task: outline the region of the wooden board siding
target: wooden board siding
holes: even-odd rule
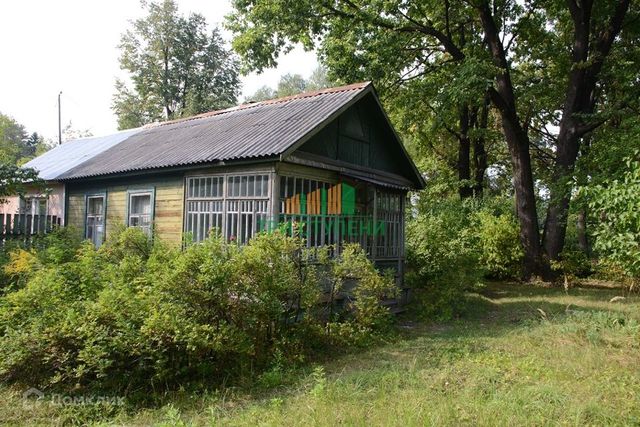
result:
[[[65,215],[66,217],[65,223],[67,227],[73,228],[77,233],[82,234],[84,233],[85,198],[84,193],[79,193],[76,192],[72,193],[67,193],[67,202]]]
[[[302,145],[293,154],[308,153],[316,156],[321,160],[332,160],[373,170],[396,174],[412,183],[416,179],[413,167],[409,159],[405,156],[392,128],[388,124],[383,112],[379,108],[374,96],[369,94],[348,109]]]
[[[180,244],[182,237],[184,204],[184,180],[182,177],[178,180],[169,181],[156,185],[154,221],[156,234],[162,239],[173,243]]]
[[[184,178],[182,174],[168,176],[127,178],[126,183],[121,179],[89,183],[69,183],[67,194],[67,216],[68,224],[84,235],[85,217],[85,195],[104,193],[107,195],[106,210],[106,230],[107,236],[118,227],[126,225],[128,202],[128,191],[155,189],[154,214],[153,223],[157,237],[170,243],[181,244],[183,223]]]

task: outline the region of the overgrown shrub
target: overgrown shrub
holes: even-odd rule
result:
[[[632,287],[637,286],[640,279],[640,156],[640,151],[632,158],[627,159],[625,171],[621,181],[615,180],[587,189],[587,193],[591,196],[589,206],[592,211],[599,219],[595,225],[593,232],[595,239],[594,248],[606,263],[617,267],[629,278]]]
[[[477,237],[479,261],[485,275],[492,278],[516,278],[520,276],[521,264],[523,253],[519,238],[519,227],[514,214],[510,211],[497,213],[484,209],[477,212],[475,216],[477,223]]]
[[[407,251],[408,269],[406,278],[408,285],[414,289],[423,314],[428,317],[451,318],[465,306],[464,293],[475,286],[480,279],[479,258],[471,219],[473,214],[471,209],[455,200],[445,200],[421,212],[407,224]]]
[[[140,230],[132,228],[115,233],[97,250],[88,242],[81,244],[71,258],[40,255],[40,251],[15,254],[15,269],[24,260],[27,280],[23,286],[6,294],[0,301],[0,375],[4,380],[24,382],[32,386],[69,388],[91,386],[119,390],[165,389],[193,380],[216,383],[277,364],[300,361],[310,350],[332,343],[361,342],[363,338],[383,329],[389,320],[389,312],[378,304],[392,286],[389,280],[378,273],[359,247],[348,245],[338,258],[325,260],[325,265],[312,263],[300,240],[277,233],[258,235],[245,247],[228,244],[216,237],[180,250],[149,239]],[[355,310],[329,319],[317,307],[323,296],[318,272],[330,272],[333,282],[356,277],[363,285],[349,295]],[[47,248],[49,254],[61,252]]]
[[[563,274],[565,278],[569,283],[573,282],[578,278],[584,278],[592,273],[592,268],[591,261],[583,251],[579,250],[566,249],[561,252],[559,261],[552,262],[552,268],[557,271]]]
[[[7,239],[0,250],[0,293],[17,289],[26,283],[32,273],[38,270],[42,265],[53,264],[61,265],[72,260],[80,246],[81,242],[79,235],[74,228],[59,227],[47,234],[36,235],[27,241],[19,239]]]
[[[465,302],[464,293],[478,286],[483,277],[508,279],[519,278],[522,253],[517,224],[511,203],[504,199],[470,200],[460,201],[457,197],[426,203],[419,203],[416,215],[409,220],[407,227],[407,252],[408,270],[406,279],[419,301],[421,311],[426,317],[447,318],[454,316],[464,308]]]

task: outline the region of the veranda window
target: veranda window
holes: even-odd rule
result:
[[[93,196],[87,196],[86,201],[86,221],[85,238],[89,239],[97,248],[104,242],[105,226],[104,222],[105,204],[105,195],[95,195]]]
[[[334,244],[339,240],[339,221],[335,215],[338,211],[338,185],[323,181],[287,176],[280,176],[280,223],[291,227],[295,222],[301,228],[300,232],[306,240],[308,248]]]
[[[342,244],[344,242],[358,242],[372,257],[391,258],[402,256],[402,194],[382,191],[372,185],[360,181],[331,183],[297,177],[281,176],[280,181],[280,223],[289,226],[296,222],[301,228],[301,234],[306,240],[308,247]]]
[[[378,192],[376,196],[377,204],[377,221],[384,223],[384,232],[376,236],[376,257],[397,257],[402,255],[401,250],[401,243],[403,238],[402,205],[401,195],[396,193]]]
[[[185,225],[186,231],[191,233],[194,241],[201,241],[207,238],[212,230],[221,234],[229,241],[233,241],[244,244],[259,231],[265,228],[269,213],[269,176],[265,174],[235,175],[226,175],[191,177],[187,178],[186,220]]]

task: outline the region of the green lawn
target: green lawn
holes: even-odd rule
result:
[[[157,406],[148,408],[79,406],[58,407],[39,403],[25,406],[21,397],[22,390],[6,389],[0,392],[0,424],[64,424],[94,422],[106,425],[320,425],[542,425],[548,424],[587,425],[640,425],[640,298],[636,296],[617,302],[608,302],[622,291],[591,289],[571,289],[567,295],[563,290],[511,284],[492,284],[479,295],[470,295],[470,309],[462,319],[442,324],[415,324],[403,319],[398,338],[365,351],[338,356],[331,361],[288,373],[273,372],[262,380],[276,386],[233,389],[222,392],[185,392],[163,397]]]

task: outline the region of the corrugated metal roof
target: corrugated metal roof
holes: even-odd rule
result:
[[[75,167],[107,150],[142,130],[141,127],[120,132],[107,136],[83,138],[69,141],[50,150],[25,164],[24,166],[35,169],[39,172],[40,178],[44,180],[55,180]]]
[[[236,107],[230,109],[198,115],[187,119],[172,121],[146,127],[105,151],[61,175],[62,179],[72,179],[161,168],[211,163],[221,161],[262,158],[280,155],[316,128],[368,90],[372,90],[369,82],[351,85]]]

